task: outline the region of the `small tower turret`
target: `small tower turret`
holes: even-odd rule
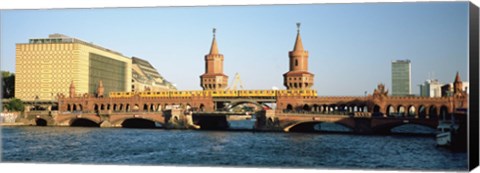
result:
[[[453,84],[454,90],[454,94],[461,93],[463,92],[463,84],[459,75],[459,72],[457,71],[455,79]]]
[[[99,84],[97,88],[97,97],[100,97],[98,98],[103,97],[104,97],[104,90],[103,81],[101,80],[100,79]]]
[[[69,97],[71,98],[75,97],[75,88],[73,80],[72,79],[69,89]]]

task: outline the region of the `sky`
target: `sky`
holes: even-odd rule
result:
[[[288,71],[289,53],[293,48],[297,31],[296,23],[301,22],[301,34],[304,48],[309,51],[309,71],[315,75],[313,88],[322,96],[363,96],[366,90],[370,95],[379,83],[383,83],[391,91],[391,61],[409,59],[412,63],[412,94],[420,94],[418,85],[431,78],[437,79],[443,83],[453,82],[457,70],[463,80],[467,80],[468,60],[468,2],[426,2],[422,3],[376,3],[240,6],[182,7],[126,8],[68,9],[33,10],[4,10],[0,12],[1,70],[15,71],[15,43],[27,43],[29,38],[46,38],[50,34],[59,33],[84,40],[121,53],[128,57],[134,56],[147,60],[169,81],[175,84],[179,90],[200,90],[200,75],[204,73],[204,56],[209,52],[212,39],[212,28],[216,28],[216,36],[219,50],[224,56],[224,73],[229,76],[229,85],[233,83],[235,73],[239,73],[245,89],[270,89],[274,87],[284,89],[282,75]]]

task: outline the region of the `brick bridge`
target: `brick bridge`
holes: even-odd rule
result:
[[[412,117],[372,117],[367,113],[358,113],[354,115],[341,115],[329,114],[307,113],[290,113],[276,112],[272,110],[267,110],[264,117],[259,118],[257,125],[259,129],[284,131],[285,132],[310,132],[315,131],[314,126],[320,123],[334,123],[346,127],[356,133],[389,133],[392,128],[407,124],[415,124],[425,126],[432,128],[436,128],[438,124],[438,119],[424,119]]]

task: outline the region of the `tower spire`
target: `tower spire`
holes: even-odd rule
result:
[[[213,28],[213,38],[211,47],[209,55],[210,54],[219,54],[218,48],[216,40],[216,28]]]
[[[293,51],[302,51],[304,50],[300,34],[300,27],[301,23],[298,22],[297,25],[297,36]]]
[[[453,82],[461,82],[461,79],[459,75],[459,74],[458,70],[456,74],[455,81]]]

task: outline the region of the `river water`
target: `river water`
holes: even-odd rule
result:
[[[101,128],[69,127],[2,127],[2,162],[43,163],[64,163],[132,165],[163,165],[186,166],[259,167],[279,168],[283,167],[298,168],[313,168],[364,169],[431,170],[467,170],[467,154],[452,152],[447,149],[436,147],[434,137],[426,135],[383,135],[363,135],[320,133],[288,133],[233,131],[204,131],[182,130],[143,129]]]

